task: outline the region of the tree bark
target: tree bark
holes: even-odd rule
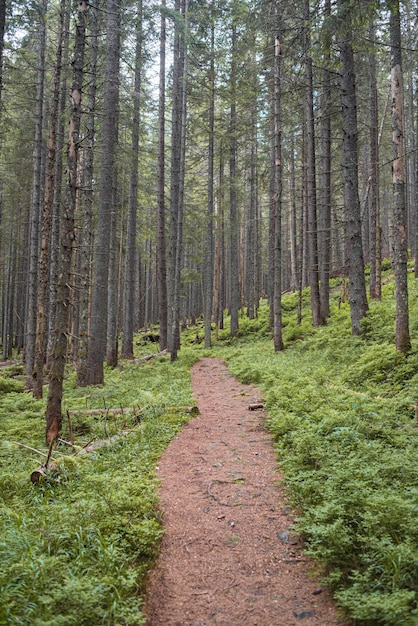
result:
[[[41,246],[38,273],[37,314],[37,319],[33,383],[33,397],[40,399],[43,394],[44,370],[46,351],[47,312],[48,308],[49,292],[50,245],[51,237],[56,167],[57,133],[58,118],[60,99],[60,89],[64,31],[64,20],[66,8],[66,0],[61,0],[57,39],[57,46],[54,79],[53,95],[51,108],[46,173],[46,181],[43,206],[41,238]]]
[[[282,131],[281,108],[281,78],[282,64],[281,41],[282,34],[281,13],[281,0],[274,0],[275,17],[274,72],[274,97],[273,102],[274,116],[274,139],[275,189],[272,201],[274,241],[273,254],[274,263],[273,292],[273,339],[275,351],[281,351],[284,347],[282,335],[281,287],[282,263],[281,258],[282,248],[281,244],[282,200]]]
[[[404,156],[403,115],[403,84],[399,0],[391,0],[390,7],[391,72],[392,108],[392,134],[393,156],[392,172],[393,178],[393,259],[395,279],[396,314],[396,346],[399,351],[406,354],[410,351],[411,347],[409,328],[409,318],[407,268],[408,253],[406,207],[405,198]]]
[[[139,146],[140,116],[142,74],[142,41],[143,37],[142,28],[142,0],[139,0],[137,14],[136,37],[135,68],[133,102],[132,136],[131,149],[129,200],[126,239],[125,266],[123,326],[122,358],[134,359],[133,342],[134,326],[135,280],[136,274],[135,269],[136,265],[135,261],[137,253],[136,238],[136,230],[138,206],[138,180]]]
[[[167,313],[167,280],[166,257],[165,222],[165,86],[166,80],[165,76],[166,56],[166,1],[162,0],[161,6],[160,47],[159,103],[158,112],[158,166],[157,183],[158,187],[157,214],[157,253],[156,266],[158,298],[158,306],[160,329],[160,350],[167,349],[167,343],[168,326]]]
[[[187,60],[186,38],[188,15],[188,0],[176,0],[176,9],[179,16],[176,20],[175,27],[175,37],[173,71],[172,139],[171,171],[170,213],[168,263],[168,282],[167,286],[168,304],[168,348],[172,362],[177,359],[177,353],[180,347],[180,286],[182,251],[183,213],[184,195],[185,155],[186,111]]]
[[[73,83],[71,93],[71,113],[69,131],[69,141],[67,159],[67,179],[65,200],[63,209],[62,226],[60,241],[60,270],[57,291],[56,321],[53,339],[47,404],[46,411],[46,440],[49,444],[58,437],[62,419],[61,409],[64,373],[66,357],[69,316],[71,266],[74,235],[74,220],[77,191],[77,167],[79,148],[82,89],[85,44],[87,3],[83,0],[78,4],[78,19],[76,27],[76,33],[73,66]]]
[[[330,312],[329,305],[329,281],[331,265],[331,74],[330,70],[331,60],[331,33],[327,33],[324,48],[324,62],[325,66],[322,72],[322,80],[323,84],[320,101],[320,128],[321,138],[319,146],[319,222],[318,245],[320,294],[320,307],[324,320],[329,317]],[[326,17],[331,16],[331,0],[325,0],[324,11]]]
[[[310,19],[310,13],[309,0],[305,1],[305,16],[306,24],[304,28],[305,54],[306,102],[305,100],[307,135],[307,148],[306,152],[307,160],[307,211],[308,215],[307,230],[309,278],[312,318],[314,326],[319,326],[325,324],[325,319],[322,313],[319,290],[318,244],[318,242],[316,184],[315,137],[313,101],[313,63],[309,53],[310,43],[309,23]]]
[[[29,277],[26,322],[25,360],[26,364],[26,389],[33,389],[33,381],[35,354],[37,307],[38,279],[40,214],[42,198],[42,169],[43,147],[42,137],[44,108],[43,104],[45,83],[46,24],[47,0],[43,0],[39,7],[38,71],[36,101],[35,138],[33,158],[33,177],[30,222],[29,263]]]
[[[100,16],[96,2],[90,2],[89,23],[90,36],[89,41],[89,59],[88,63],[89,83],[87,101],[87,109],[85,135],[83,143],[84,147],[83,188],[81,195],[82,215],[82,222],[80,246],[79,252],[80,256],[79,312],[79,336],[77,362],[77,386],[83,387],[88,385],[88,355],[89,333],[89,312],[93,242],[92,222],[93,218],[93,188],[94,154],[96,107],[97,77],[98,49],[98,41],[100,25]]]
[[[106,356],[106,364],[111,367],[116,367],[118,362],[118,328],[119,306],[119,280],[118,271],[119,259],[118,248],[117,225],[117,175],[115,171],[114,178],[113,199],[111,215],[111,227],[110,238],[109,261],[108,284],[107,319]]]
[[[208,148],[208,186],[207,215],[203,278],[204,302],[204,315],[205,325],[204,342],[205,348],[211,348],[211,331],[212,315],[214,295],[214,237],[213,233],[214,225],[214,158],[215,112],[215,5],[214,0],[212,0],[210,8],[210,64],[208,80],[209,88],[209,125]],[[217,300],[219,303],[219,294]]]
[[[104,371],[103,367],[106,349],[107,327],[107,314],[109,267],[109,248],[113,199],[114,161],[117,136],[117,129],[119,86],[120,22],[120,3],[116,0],[107,0],[106,19],[107,40],[106,45],[106,60],[104,86],[104,102],[102,140],[102,156],[98,220],[95,245],[95,256],[91,311],[91,326],[88,353],[88,384],[104,384]]]
[[[374,43],[373,42],[369,57],[370,79],[370,150],[369,148],[370,160],[369,195],[369,238],[370,260],[370,283],[369,287],[370,295],[373,299],[380,299],[381,295],[380,282],[381,262],[381,252],[379,243],[380,239],[379,196],[379,140],[378,117],[378,101],[376,67],[376,56]],[[374,42],[376,29],[374,22],[370,26],[369,35],[370,41]]]
[[[230,156],[229,160],[230,182],[230,304],[230,331],[231,337],[234,337],[238,329],[238,321],[240,290],[239,279],[239,223],[237,201],[237,129],[236,92],[236,82],[237,64],[236,59],[237,49],[237,28],[235,22],[235,16],[233,16],[233,21],[231,33],[231,64],[230,87],[231,94],[229,140]]]
[[[339,0],[340,22],[340,39],[339,43],[341,64],[341,91],[343,118],[343,159],[346,254],[349,276],[349,296],[352,332],[355,336],[361,334],[361,322],[368,309],[365,281],[361,228],[360,206],[358,186],[358,140],[356,88],[353,47],[352,46],[351,15],[352,7],[349,0]]]

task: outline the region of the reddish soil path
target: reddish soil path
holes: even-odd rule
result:
[[[188,424],[170,444],[160,462],[159,475],[162,480],[160,492],[165,531],[158,563],[150,578],[146,604],[147,626],[293,626],[331,626],[339,623],[337,612],[325,590],[309,576],[309,561],[301,554],[298,539],[288,530],[291,523],[289,508],[284,500],[271,438],[262,425],[264,412],[248,410],[248,404],[260,400],[259,390],[236,382],[220,359],[203,358],[192,369],[192,383],[200,414]]]

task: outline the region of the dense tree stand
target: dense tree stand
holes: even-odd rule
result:
[[[325,589],[308,576],[309,562],[301,553],[301,541],[288,530],[292,522],[276,467],[276,458],[270,437],[259,421],[266,414],[249,410],[249,406],[259,399],[259,390],[237,383],[220,360],[204,358],[192,368],[192,382],[200,413],[172,442],[160,461],[159,472],[162,483],[160,492],[165,532],[159,561],[150,578],[146,608],[147,626],[187,626],[208,624],[289,626],[303,620],[303,625],[337,625],[337,613]]]

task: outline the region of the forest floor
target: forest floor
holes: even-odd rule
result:
[[[160,480],[160,504],[163,516],[164,533],[159,560],[150,576],[145,606],[146,626],[288,626],[329,626],[344,623],[339,617],[328,592],[312,574],[313,565],[303,553],[303,542],[292,530],[292,512],[287,503],[272,440],[264,426],[267,415],[264,410],[249,410],[249,405],[261,401],[260,392],[257,388],[239,383],[229,372],[221,359],[203,358],[192,369],[193,392],[200,414],[188,423],[170,444],[160,461],[158,473]]]

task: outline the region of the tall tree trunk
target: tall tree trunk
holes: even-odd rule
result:
[[[179,16],[175,24],[175,36],[173,70],[172,140],[171,167],[170,215],[169,234],[168,265],[168,282],[167,286],[168,300],[168,348],[172,361],[176,360],[180,344],[180,279],[181,273],[183,216],[185,161],[186,104],[187,62],[186,37],[188,15],[188,0],[176,0],[176,10]]]
[[[323,325],[325,321],[321,309],[319,290],[318,245],[317,210],[316,187],[315,136],[313,101],[313,63],[309,53],[310,43],[309,23],[310,19],[310,13],[309,0],[305,1],[305,15],[306,25],[304,29],[305,51],[306,105],[307,147],[307,203],[308,221],[307,225],[308,259],[309,268],[308,271],[312,314],[312,318],[314,326]]]
[[[361,322],[368,309],[365,281],[361,228],[360,205],[358,187],[358,141],[356,87],[353,49],[352,44],[351,13],[353,9],[349,0],[339,0],[340,22],[340,57],[342,65],[341,72],[341,91],[343,118],[343,152],[345,232],[346,246],[346,257],[348,262],[349,280],[349,293],[352,333],[356,335],[361,335]]]
[[[107,33],[105,74],[104,85],[104,97],[101,174],[98,219],[95,246],[94,274],[91,307],[91,327],[88,352],[88,384],[102,384],[104,380],[104,371],[103,366],[106,348],[107,326],[107,310],[109,267],[109,246],[111,230],[111,221],[113,198],[114,160],[117,137],[117,119],[119,88],[120,16],[120,3],[116,0],[107,0],[106,17],[106,29]]]
[[[119,301],[118,260],[119,262],[117,228],[117,212],[116,208],[117,204],[117,181],[115,172],[114,177],[113,201],[112,205],[109,259],[108,288],[107,317],[106,359],[106,363],[111,367],[116,367],[118,362],[118,329]]]
[[[73,66],[73,83],[71,93],[71,114],[69,130],[69,140],[67,160],[67,167],[68,177],[63,211],[62,228],[60,240],[60,270],[57,291],[56,321],[52,346],[51,365],[49,375],[49,385],[46,412],[46,440],[48,444],[58,438],[62,420],[61,409],[68,334],[71,270],[72,253],[74,236],[74,220],[77,190],[77,165],[79,149],[81,108],[86,26],[86,14],[88,7],[86,1],[80,0],[78,7],[78,19],[76,27],[76,33]]]
[[[393,180],[393,259],[395,279],[396,313],[396,346],[398,350],[405,354],[409,352],[411,348],[409,329],[409,318],[407,272],[407,226],[405,196],[404,161],[403,112],[403,85],[400,16],[399,0],[390,0],[391,74],[392,104],[392,128],[393,162],[392,168]]]
[[[83,172],[83,189],[81,194],[81,203],[83,212],[81,233],[80,248],[79,321],[79,335],[77,365],[77,386],[83,387],[88,385],[88,354],[89,332],[89,312],[93,239],[92,225],[93,215],[93,181],[96,103],[97,81],[98,43],[100,20],[97,2],[90,2],[89,23],[90,30],[89,45],[89,59],[88,64],[89,80],[85,135],[83,143],[84,147]]]
[[[255,93],[252,97],[251,110],[251,132],[252,134],[250,152],[250,192],[247,234],[246,271],[246,276],[245,281],[247,296],[247,315],[249,319],[254,319],[256,307],[255,295],[256,251],[255,244],[256,240],[257,228],[256,214],[257,210],[257,143],[257,97]],[[257,87],[257,79],[256,72],[253,73],[255,85]]]
[[[60,222],[62,198],[62,189],[64,149],[66,130],[64,120],[67,108],[67,73],[62,71],[62,77],[59,96],[59,108],[56,143],[56,155],[54,188],[51,227],[50,263],[49,272],[49,289],[48,334],[48,339],[46,361],[47,370],[49,369],[55,323],[57,287],[59,272],[59,250]],[[64,27],[63,53],[62,62],[63,67],[68,67],[69,61],[69,31],[71,12],[68,7],[65,12]]]
[[[380,290],[380,277],[381,265],[380,261],[381,253],[380,246],[378,245],[380,236],[379,203],[379,180],[378,176],[379,168],[379,154],[378,101],[376,67],[376,63],[375,44],[371,43],[372,48],[369,57],[370,85],[370,147],[369,151],[370,157],[369,198],[369,238],[370,260],[370,283],[369,288],[371,297],[375,299],[380,299],[381,295]],[[376,30],[374,23],[371,23],[369,31],[369,38],[371,42],[374,42]]]
[[[274,271],[275,231],[275,222],[274,218],[276,183],[276,173],[275,150],[276,141],[275,130],[275,82],[274,78],[275,74],[275,65],[276,61],[273,55],[270,61],[272,69],[273,79],[270,84],[270,97],[269,118],[269,127],[270,131],[269,136],[269,215],[268,238],[268,260],[267,283],[267,291],[269,306],[269,327],[272,333],[274,332]],[[273,10],[274,15],[275,0],[272,1]]]
[[[136,238],[136,231],[138,204],[138,175],[139,153],[140,114],[142,66],[142,0],[139,0],[137,14],[136,37],[135,68],[134,85],[131,154],[130,171],[129,203],[127,223],[126,242],[125,265],[124,296],[122,358],[133,359],[134,355],[133,349],[135,288],[135,260],[137,255]]]
[[[230,331],[231,337],[234,337],[238,329],[238,319],[240,294],[239,275],[239,223],[237,201],[237,122],[236,99],[236,80],[237,64],[236,60],[237,50],[237,28],[235,22],[235,15],[233,15],[233,20],[231,36],[231,66],[230,85],[231,95],[229,136],[230,150],[229,168],[230,172],[230,315],[231,319],[230,324]]]
[[[157,255],[156,264],[158,299],[158,305],[160,329],[160,349],[163,350],[167,348],[168,331],[167,290],[166,250],[165,229],[165,107],[165,89],[166,79],[165,75],[166,57],[166,1],[162,0],[161,7],[160,48],[159,104],[158,111],[158,172],[157,179],[158,190],[157,213]]]
[[[290,289],[297,292],[299,280],[299,272],[298,268],[301,261],[298,259],[297,236],[297,224],[296,201],[295,161],[294,148],[294,135],[292,132],[291,139],[289,165],[289,184],[290,188],[289,192],[290,232],[290,254],[291,276]]]
[[[224,327],[225,288],[225,246],[224,193],[224,157],[221,149],[219,164],[219,181],[217,193],[216,220],[215,268],[214,287],[215,336],[218,340],[218,331]]]
[[[214,137],[215,115],[215,5],[214,0],[212,0],[210,11],[210,64],[208,80],[209,88],[209,126],[208,149],[208,186],[207,217],[204,260],[203,275],[204,303],[204,315],[205,325],[204,342],[205,348],[211,348],[211,330],[213,303],[214,263],[214,238],[213,234],[214,224]],[[219,295],[217,300],[219,303]]]
[[[416,155],[416,162],[415,185],[414,194],[415,192],[415,219],[416,223],[415,230],[415,267],[414,272],[415,278],[418,278],[418,158]],[[415,105],[416,127],[418,133],[418,60],[416,60],[415,71]],[[415,43],[416,48],[418,45],[418,0],[417,0],[415,8],[415,30],[416,34]]]
[[[274,0],[275,18],[274,95],[273,103],[274,113],[274,141],[275,187],[272,204],[273,212],[274,252],[273,254],[274,262],[273,289],[273,339],[275,351],[281,351],[284,347],[282,335],[281,284],[282,263],[281,260],[282,248],[281,244],[282,200],[282,144],[281,95],[281,72],[282,64],[281,41],[282,34],[281,13],[281,0]]]
[[[3,84],[3,73],[4,39],[5,32],[6,14],[6,0],[1,0],[0,3],[0,103],[2,98]]]
[[[320,123],[320,135],[321,133],[319,164],[319,227],[318,245],[319,261],[320,301],[321,310],[324,320],[329,316],[329,282],[331,263],[331,73],[330,69],[331,61],[331,34],[326,36],[324,51],[324,62],[325,66],[322,72],[323,85],[321,94],[320,105],[321,118]],[[324,11],[325,17],[329,17],[331,13],[331,0],[325,0]]]
[[[33,379],[35,356],[36,326],[37,314],[38,273],[39,255],[39,237],[40,213],[42,198],[42,171],[43,143],[42,138],[44,109],[43,105],[45,82],[46,20],[47,0],[43,0],[39,7],[38,71],[36,101],[35,138],[33,158],[33,177],[30,222],[29,265],[29,275],[26,326],[25,356],[26,368],[26,389],[33,389]]]
[[[54,86],[50,117],[50,123],[46,172],[46,180],[43,207],[41,238],[41,245],[38,274],[37,313],[37,322],[33,382],[33,394],[35,398],[42,398],[43,393],[44,369],[46,350],[46,336],[49,287],[50,248],[55,183],[56,165],[57,132],[60,97],[60,90],[64,29],[64,21],[66,9],[66,0],[61,0],[59,21],[57,37],[57,47],[54,77]]]

